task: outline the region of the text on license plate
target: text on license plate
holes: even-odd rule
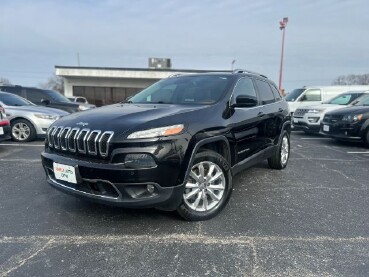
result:
[[[323,131],[328,132],[329,132],[330,128],[331,127],[327,125],[323,125]]]
[[[56,179],[66,181],[72,183],[77,184],[76,176],[75,172],[75,168],[72,166],[65,165],[56,163],[54,161],[53,166],[54,174]]]

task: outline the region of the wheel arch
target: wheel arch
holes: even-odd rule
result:
[[[181,171],[181,174],[183,182],[185,181],[188,176],[196,154],[200,151],[212,150],[223,156],[228,162],[231,167],[231,152],[229,142],[225,136],[221,135],[217,136],[216,136],[199,140],[192,149],[190,153],[190,157],[187,163],[185,163]]]

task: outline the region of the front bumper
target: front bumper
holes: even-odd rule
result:
[[[181,202],[184,188],[183,184],[171,186],[160,184],[155,176],[159,172],[158,167],[149,169],[142,169],[138,170],[125,168],[118,164],[114,164],[106,162],[94,162],[67,157],[51,153],[43,152],[41,155],[42,159],[42,163],[46,173],[48,183],[55,188],[63,192],[82,198],[105,204],[123,207],[134,208],[149,208],[154,207],[169,210],[175,210]],[[56,180],[53,170],[53,162],[75,167],[77,184],[73,184],[65,181]],[[154,190],[150,193],[147,188],[148,185],[154,186]]]
[[[354,141],[358,141],[362,140],[361,131],[361,124],[355,123],[346,123],[340,122],[332,124],[333,123],[322,122],[321,124],[321,128],[320,133],[325,135],[329,137],[341,140]],[[325,128],[329,128],[329,131],[323,127],[328,126]]]
[[[312,123],[314,124],[307,122],[308,121],[304,118],[298,118],[294,117],[292,121],[292,124],[294,128],[294,130],[302,130],[312,132],[319,132],[320,130],[320,120],[317,120],[317,123]]]

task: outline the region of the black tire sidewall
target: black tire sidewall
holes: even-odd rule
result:
[[[210,161],[218,165],[224,173],[226,181],[224,194],[220,202],[215,207],[208,211],[202,212],[195,211],[188,207],[182,197],[182,202],[177,210],[180,215],[185,219],[194,221],[201,220],[206,220],[212,218],[218,214],[225,206],[229,200],[232,190],[232,176],[230,167],[228,163],[222,156],[217,153],[213,151],[203,151],[205,152],[200,152],[196,154],[195,158],[191,167],[196,164],[202,161]]]
[[[36,131],[32,123],[29,121],[25,119],[15,119],[11,124],[11,136],[13,141],[20,142],[20,143],[27,142],[34,140],[36,137]],[[26,140],[20,140],[16,139],[13,135],[13,128],[16,123],[23,123],[27,125],[30,129],[30,134]]]

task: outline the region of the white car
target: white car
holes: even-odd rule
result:
[[[298,108],[320,104],[328,101],[332,98],[342,93],[349,91],[364,91],[369,90],[369,85],[363,85],[359,86],[355,85],[356,86],[312,86],[296,89],[291,92],[285,96],[285,100],[288,102],[290,111],[292,115]]]
[[[308,133],[320,132],[320,123],[324,116],[327,112],[342,108],[346,106],[351,105],[357,102],[362,97],[369,95],[369,91],[348,91],[337,96],[333,98],[327,102],[319,105],[307,106],[302,107],[297,109],[293,115],[292,121],[293,129],[296,130],[302,130]]]
[[[5,109],[7,117],[10,120],[11,130],[10,134],[13,140],[19,142],[26,142],[31,141],[39,137],[44,137],[49,126],[58,119],[70,113],[60,110],[36,105],[25,99],[16,95],[4,92],[0,92],[0,105]]]

